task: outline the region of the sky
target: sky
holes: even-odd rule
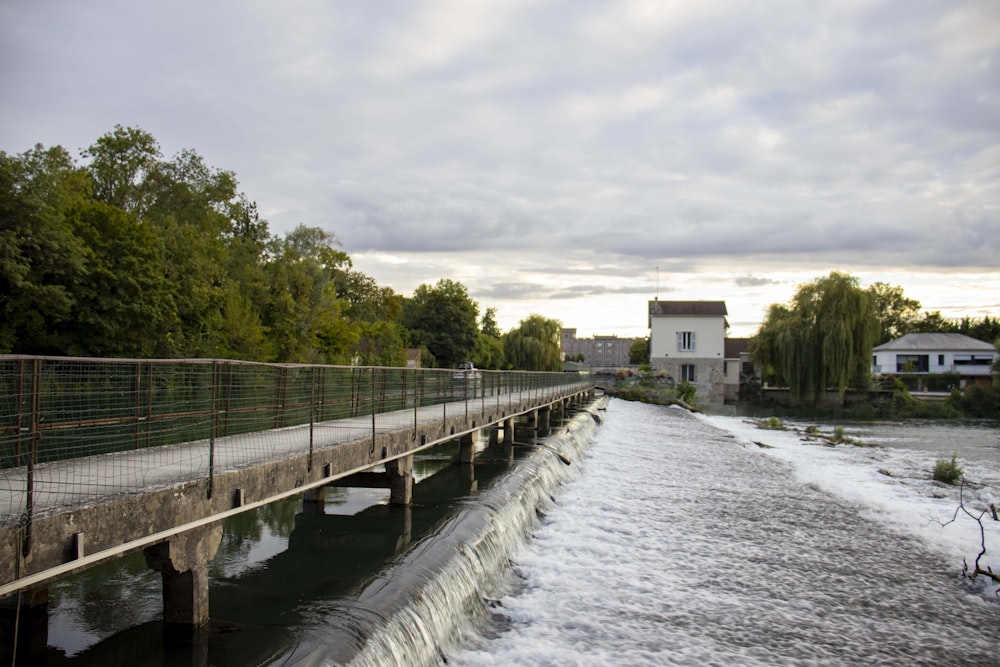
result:
[[[862,286],[885,281],[947,317],[1000,315],[1000,2],[907,0],[822,2],[441,0],[436,2],[221,1],[0,0],[0,149],[12,155],[40,144],[65,146],[74,156],[117,125],[142,128],[157,139],[166,159],[191,148],[213,167],[232,172],[278,236],[301,224],[333,232],[360,271],[403,294],[445,278],[462,282],[482,310],[493,306],[504,331],[535,312],[588,335],[646,336],[648,300],[725,300],[733,337],[753,335],[771,303],[788,303],[799,285],[838,270],[855,275]]]

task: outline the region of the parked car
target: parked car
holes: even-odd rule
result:
[[[457,364],[455,372],[453,374],[453,378],[455,382],[476,383],[479,379],[479,371],[475,367],[473,362],[469,361],[462,361]]]

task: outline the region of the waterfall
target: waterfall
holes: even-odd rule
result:
[[[578,472],[579,465],[567,465],[561,458],[577,462],[597,431],[599,402],[572,417],[558,432],[531,445],[532,451],[488,490],[465,501],[466,506],[429,537],[420,542],[367,585],[355,598],[330,603],[330,608],[319,610],[328,622],[274,662],[301,665],[345,664],[363,666],[442,664],[446,651],[461,644],[470,634],[480,631],[489,618],[491,601],[498,597],[511,576],[511,560],[538,526],[540,515],[552,504],[555,490]]]

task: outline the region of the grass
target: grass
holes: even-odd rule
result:
[[[950,460],[946,459],[941,459],[936,462],[933,472],[932,478],[936,481],[952,485],[957,484],[963,477],[964,471],[957,461],[957,454],[953,454]]]

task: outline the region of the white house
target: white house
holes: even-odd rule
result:
[[[873,348],[872,373],[876,375],[921,375],[951,373],[959,373],[962,388],[976,382],[991,382],[991,366],[998,357],[997,349],[991,344],[958,333],[915,333],[906,335]]]
[[[655,300],[649,302],[650,354],[650,369],[665,371],[678,382],[686,380],[695,386],[699,397],[711,403],[722,403],[724,399],[725,357],[724,341],[728,324],[726,320],[727,312],[724,301],[665,301]]]

